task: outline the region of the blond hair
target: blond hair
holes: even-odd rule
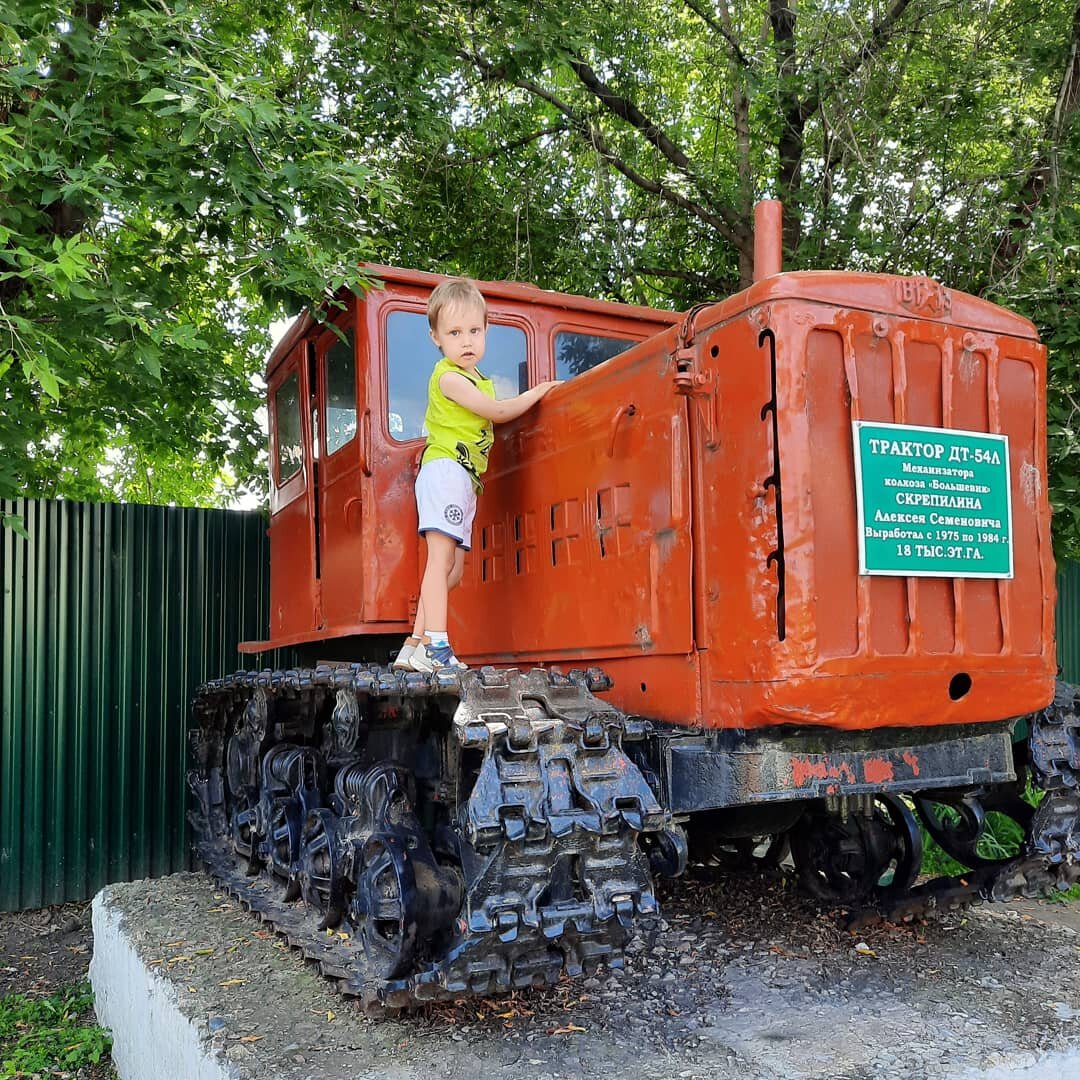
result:
[[[443,282],[434,289],[429,299],[427,310],[427,314],[431,330],[437,330],[439,317],[443,310],[450,308],[469,307],[477,307],[482,311],[485,325],[487,321],[487,304],[475,282],[465,278],[453,278]]]

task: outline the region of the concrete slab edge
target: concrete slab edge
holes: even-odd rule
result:
[[[121,912],[110,904],[110,886],[97,893],[92,904],[93,954],[90,966],[90,979],[95,997],[95,1010],[99,1023],[112,1032],[114,1065],[121,1080],[235,1080],[239,1072],[216,1056],[209,1044],[209,1035],[182,1013],[174,986],[145,965],[125,931]]]

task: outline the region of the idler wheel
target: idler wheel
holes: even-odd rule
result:
[[[380,979],[393,979],[405,974],[413,967],[418,937],[418,925],[416,912],[417,894],[414,871],[403,840],[390,832],[377,832],[364,845],[362,867],[357,877],[357,886],[350,909],[350,917],[356,927],[373,973]]]
[[[268,701],[266,691],[261,687],[257,687],[245,706],[243,716],[243,726],[249,730],[254,741],[258,745],[265,739],[268,728]]]
[[[274,873],[287,881],[284,900],[292,901],[300,897],[301,891],[297,864],[301,848],[301,810],[298,799],[276,799],[272,811],[269,826],[269,840],[270,860]]]
[[[846,818],[820,808],[808,810],[796,823],[790,833],[791,855],[801,884],[812,895],[828,903],[857,904],[894,892],[901,893],[910,888],[918,873],[922,857],[921,836],[913,815],[903,802],[889,795],[879,795],[875,799],[872,815],[853,813]]]
[[[240,857],[246,874],[255,877],[259,872],[262,865],[258,849],[259,834],[258,825],[258,807],[245,806],[242,798],[232,811],[230,825],[233,848]]]
[[[1032,820],[1035,809],[1019,798],[998,798],[989,806],[976,794],[928,793],[914,799],[916,809],[930,836],[951,858],[971,869],[999,866],[1015,858]],[[1007,830],[988,828],[987,812],[1005,817],[1015,823],[1015,842],[1004,844],[1003,836]]]
[[[236,799],[247,798],[252,790],[258,791],[257,748],[253,748],[246,732],[238,732],[229,739],[226,748],[226,775],[230,794]]]
[[[688,846],[685,832],[681,827],[675,825],[656,833],[642,834],[640,841],[647,853],[652,873],[657,876],[674,878],[680,876],[686,869],[688,858]]]
[[[879,884],[879,888],[890,894],[903,895],[914,885],[922,866],[923,850],[922,835],[914,814],[905,801],[893,795],[883,794],[876,798],[879,813],[883,809],[892,829],[894,843],[892,855],[892,873],[885,881]]]

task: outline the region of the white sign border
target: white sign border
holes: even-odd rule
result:
[[[901,424],[890,422],[866,420],[852,420],[853,453],[856,493],[857,535],[859,562],[858,574],[862,577],[946,578],[998,580],[1015,580],[1012,498],[1012,481],[1008,434],[963,429]],[[1007,574],[975,571],[959,573],[948,571],[929,571],[917,573],[900,570],[878,570],[870,571],[866,569],[861,447],[858,430],[865,426],[894,429],[905,432],[927,432],[974,436],[984,439],[999,440],[1003,443],[1005,455],[1007,513],[1009,534],[1008,539],[1009,566]]]

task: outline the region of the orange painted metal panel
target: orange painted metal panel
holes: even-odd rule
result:
[[[1045,472],[1038,454],[1040,425],[1036,421],[1036,370],[1028,360],[1006,353],[998,361],[998,403],[999,427],[1010,439],[1012,499],[1015,520],[1022,523],[1038,516],[1041,502],[1045,502]],[[1002,599],[1003,635],[1016,653],[1036,656],[1043,647],[1042,629],[1054,606],[1053,579],[1047,583],[1051,589],[1031,595],[1024,592],[1022,583],[1037,581],[1041,554],[1039,532],[1022,526],[1013,528],[1015,580],[998,584]]]
[[[387,376],[387,318],[396,310],[424,315],[430,291],[445,278],[422,272],[370,266],[383,282],[360,300],[350,294],[340,297],[345,309],[335,319],[341,328],[356,327],[357,401],[357,436],[331,455],[327,453],[324,353],[338,339],[308,315],[298,319],[275,348],[268,366],[269,400],[283,381],[296,372],[301,388],[304,464],[299,474],[284,486],[271,482],[271,619],[269,640],[241,645],[244,652],[356,634],[396,632],[412,625],[423,555],[418,540],[413,484],[424,440],[398,440],[390,433]],[[559,330],[576,330],[642,341],[679,320],[675,314],[551,292],[523,284],[482,282],[492,321],[520,327],[528,339],[528,372],[530,384],[554,375],[554,335]],[[312,408],[320,419],[319,456],[313,454]],[[276,431],[271,407],[271,457],[276,451]],[[315,364],[308,364],[308,346],[315,350]]]
[[[941,427],[943,406],[941,376],[943,357],[942,347],[939,343],[905,335],[901,336],[902,352],[897,354],[901,361],[898,377],[905,387],[896,413],[902,422],[931,427]],[[951,580],[944,578],[921,578],[909,582],[912,609],[916,614],[915,627],[921,649],[927,653],[947,654],[952,652],[956,644],[954,588]]]
[[[629,351],[555,389],[538,407],[501,430],[479,502],[465,582],[453,599],[451,621],[455,649],[471,662],[573,662],[627,654],[639,657],[692,651],[691,604],[690,462],[685,399],[675,393],[675,363],[662,338]]]
[[[771,426],[761,415],[771,393],[767,354],[758,343],[762,327],[745,315],[725,324],[720,331],[702,335],[692,353],[706,359],[714,388],[694,398],[690,413],[692,428],[695,606],[695,634],[698,648],[708,651],[708,665],[727,679],[751,680],[769,671],[770,661],[761,641],[777,638],[778,579],[768,557],[779,546],[776,490],[764,484],[774,464]],[[711,438],[708,420],[711,410],[714,415]]]
[[[412,626],[419,584],[419,553],[413,487],[423,440],[397,441],[389,431],[390,404],[386,381],[387,321],[391,313],[401,311],[425,312],[428,290],[424,287],[387,282],[386,287],[368,294],[362,305],[362,320],[367,332],[361,336],[361,364],[367,375],[371,411],[367,427],[370,476],[364,476],[363,527],[352,557],[366,566],[364,608],[367,622],[404,622]]]
[[[820,657],[852,656],[858,649],[858,550],[856,530],[852,527],[855,511],[854,465],[842,336],[833,329],[813,329],[807,336],[806,352],[810,498],[815,510],[816,535],[814,548],[815,612]],[[839,565],[847,569],[846,573],[831,572]]]
[[[1030,711],[1050,699],[1054,670],[1053,637],[1045,601],[1055,588],[1045,487],[1045,431],[1033,419],[1045,411],[1045,354],[1028,322],[975,299],[952,294],[952,315],[912,311],[894,299],[904,279],[850,279],[844,306],[819,303],[837,284],[833,275],[790,275],[762,283],[743,295],[742,312],[732,300],[699,321],[696,337],[715,348],[724,414],[749,435],[757,460],[741,451],[726,455],[737,474],[725,480],[725,493],[746,492],[736,504],[709,495],[715,485],[708,458],[694,460],[705,473],[694,485],[703,495],[701,536],[716,537],[720,521],[736,517],[744,546],[756,554],[757,566],[725,583],[742,625],[721,654],[714,644],[723,639],[723,609],[708,600],[715,583],[708,574],[699,583],[699,602],[714,624],[706,628],[710,649],[702,654],[704,724],[749,727],[791,722],[857,728],[983,721]],[[1009,434],[1016,576],[1013,581],[859,577],[857,566],[850,423],[854,418],[897,423],[924,423]],[[762,480],[770,472],[769,446],[755,422],[770,393],[746,374],[748,366],[765,372],[769,359],[748,327],[769,331],[776,340],[783,538],[785,635],[781,639],[775,614],[760,598],[776,596],[776,572],[767,555],[778,545],[776,500]],[[972,690],[954,702],[949,681],[961,672],[972,677]],[[738,544],[727,544],[723,564],[738,556]],[[715,565],[714,541],[701,563]]]
[[[1045,354],[1030,323],[998,307],[919,279],[809,272],[768,276],[743,293],[680,319],[511,285],[484,284],[493,317],[527,330],[529,381],[550,377],[558,327],[649,339],[550,394],[538,408],[499,430],[479,508],[464,583],[452,604],[452,627],[458,652],[471,662],[600,664],[615,676],[614,704],[677,724],[747,728],[790,723],[862,728],[988,721],[1040,708],[1050,697],[1054,672],[1053,613],[1054,578],[1045,477]],[[1013,581],[859,576],[852,420],[1000,432],[1010,437],[1015,577]],[[388,270],[386,287],[368,295],[357,318],[360,398],[370,405],[370,444],[359,439],[358,528],[337,534],[327,521],[321,539],[362,581],[363,604],[318,627],[272,625],[272,638],[296,640],[403,628],[414,607],[420,563],[411,486],[422,441],[395,441],[387,427],[386,320],[393,309],[422,312],[436,276]],[[300,553],[306,538],[280,504],[271,525],[273,547]],[[271,380],[316,328],[301,321],[274,354]],[[320,591],[317,581],[282,583],[286,605]]]
[[[357,621],[363,617],[362,598],[364,563],[355,550],[364,516],[362,512],[362,490],[367,403],[366,380],[356,378],[353,321],[351,313],[336,322],[338,328],[353,346],[355,400],[357,419],[355,433],[331,453],[331,423],[328,414],[327,354],[346,345],[328,328],[315,341],[316,395],[319,451],[317,464],[318,498],[319,585],[322,602],[321,626],[332,626]]]
[[[614,688],[602,695],[617,707],[631,714],[641,714],[675,725],[687,725],[688,719],[702,716],[702,703],[700,695],[700,661],[696,651],[683,655],[633,655],[621,657],[608,657],[599,662],[603,669],[614,681]]]
[[[321,624],[316,610],[318,601],[314,571],[314,503],[311,481],[311,445],[310,412],[303,405],[309,400],[308,377],[305,346],[301,340],[288,350],[283,362],[268,380],[269,419],[272,445],[270,499],[271,512],[270,545],[270,637],[274,640],[316,629]],[[303,462],[296,475],[279,486],[276,467],[277,423],[274,402],[278,388],[293,374],[298,379],[300,407],[300,424]]]

